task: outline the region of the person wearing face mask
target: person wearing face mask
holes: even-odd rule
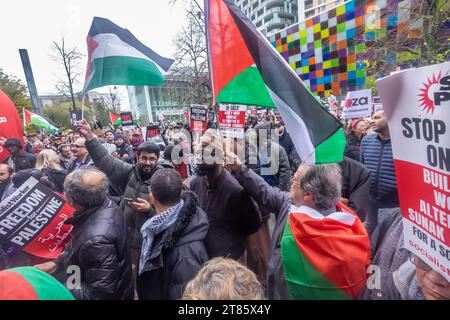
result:
[[[199,202],[198,206],[207,213],[210,226],[205,242],[207,249],[210,258],[225,256],[245,263],[245,247],[247,237],[259,230],[262,218],[258,208],[249,195],[239,184],[235,178],[223,167],[223,143],[217,132],[212,129],[208,129],[201,139],[199,148],[196,152],[196,176],[190,181],[190,189],[197,194]]]
[[[86,147],[96,167],[107,175],[110,181],[118,191],[123,196],[119,202],[120,211],[124,214],[130,238],[128,243],[131,249],[132,259],[132,263],[136,266],[142,242],[142,237],[140,231],[142,225],[156,212],[151,208],[148,190],[151,177],[160,168],[157,164],[160,154],[160,148],[155,144],[151,142],[145,142],[139,145],[137,149],[137,164],[130,164],[112,156],[94,135],[89,124],[84,120],[77,123],[78,131],[86,140]]]
[[[285,127],[284,122],[281,121],[274,124],[275,132],[275,133],[279,138],[278,143],[284,148],[288,157],[290,157],[291,153],[296,150],[295,149],[291,138]]]
[[[347,135],[346,136],[346,140],[347,142],[344,155],[357,161],[360,161],[360,151],[361,143],[362,139],[366,136],[367,130],[369,126],[369,123],[362,119],[356,119],[351,122],[351,126]]]

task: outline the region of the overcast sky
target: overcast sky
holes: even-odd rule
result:
[[[169,0],[63,0],[9,0],[2,2],[1,8],[0,29],[1,48],[0,53],[0,66],[6,73],[15,75],[26,83],[18,49],[23,48],[28,50],[36,84],[39,94],[55,93],[54,85],[57,80],[57,75],[64,71],[49,58],[51,42],[64,36],[68,45],[78,47],[83,54],[87,55],[86,44],[85,40],[94,16],[104,17],[112,21],[121,27],[129,29],[140,41],[161,55],[168,57],[173,57],[174,49],[172,42],[175,35],[185,22],[185,14],[182,3],[173,6],[168,4]],[[82,62],[83,81],[86,62],[86,56]]]

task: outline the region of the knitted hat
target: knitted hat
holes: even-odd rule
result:
[[[0,287],[0,300],[75,300],[71,293],[58,281],[54,278],[46,273],[34,267],[19,267],[0,271],[0,283],[2,284]]]
[[[20,149],[22,148],[22,144],[20,140],[16,138],[10,138],[9,140],[8,138],[4,145],[5,148],[7,148],[11,146],[16,146],[20,148]]]
[[[121,133],[115,133],[114,136],[114,140],[123,139],[124,137],[125,136]]]

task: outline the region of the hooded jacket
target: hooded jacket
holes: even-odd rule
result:
[[[89,209],[70,218],[65,223],[73,225],[72,240],[66,245],[66,249],[57,261],[58,269],[65,268],[71,265],[79,266],[81,274],[81,288],[72,290],[73,295],[79,300],[91,300],[95,299],[106,300],[118,300],[133,299],[134,293],[132,273],[130,257],[126,234],[126,226],[116,204],[107,198],[104,203],[98,207]]]
[[[161,252],[162,258],[162,265],[156,262],[152,265],[153,260],[148,262],[150,266],[150,270],[142,273],[138,278],[138,295],[141,300],[155,300],[180,299],[182,295],[185,285],[195,276],[202,266],[208,259],[205,243],[205,239],[208,232],[209,225],[207,216],[204,211],[197,207],[197,197],[191,192],[187,192],[182,196],[184,203],[178,213],[178,217],[172,226],[160,234],[156,236],[155,241],[161,239],[163,244]]]

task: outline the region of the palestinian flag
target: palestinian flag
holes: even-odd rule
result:
[[[158,86],[164,84],[164,79],[163,75],[168,71],[174,60],[162,57],[139,41],[131,32],[118,26],[107,19],[94,17],[87,39],[88,55],[88,61],[86,73],[85,85],[83,91],[84,92],[100,87],[110,85],[153,86]]]
[[[318,212],[308,207],[292,208],[286,223],[281,243],[281,257],[285,279],[291,299],[308,300],[343,300],[356,299],[367,282],[367,268],[370,264],[370,244],[368,235],[363,224],[352,210],[338,202],[336,212],[324,217]]]
[[[110,120],[112,125],[115,127],[121,124],[121,120],[120,116],[117,115],[111,112],[109,112]]]
[[[298,76],[257,29],[232,1],[226,0],[205,0],[206,18],[206,26],[208,37],[208,49],[210,69],[210,74],[215,102],[220,103],[255,105],[270,108],[277,108],[285,123],[302,162],[307,163],[325,163],[342,161],[345,144],[345,139],[341,123],[324,109],[307,88]]]
[[[58,281],[54,278],[46,273],[34,267],[18,267],[1,271],[0,272],[0,300],[75,300],[71,293]]]
[[[42,128],[49,132],[56,132],[60,130],[56,127],[52,125],[45,119],[41,116],[30,111],[24,108],[23,109],[23,115],[24,127],[28,126],[29,125],[34,125],[40,128]]]

